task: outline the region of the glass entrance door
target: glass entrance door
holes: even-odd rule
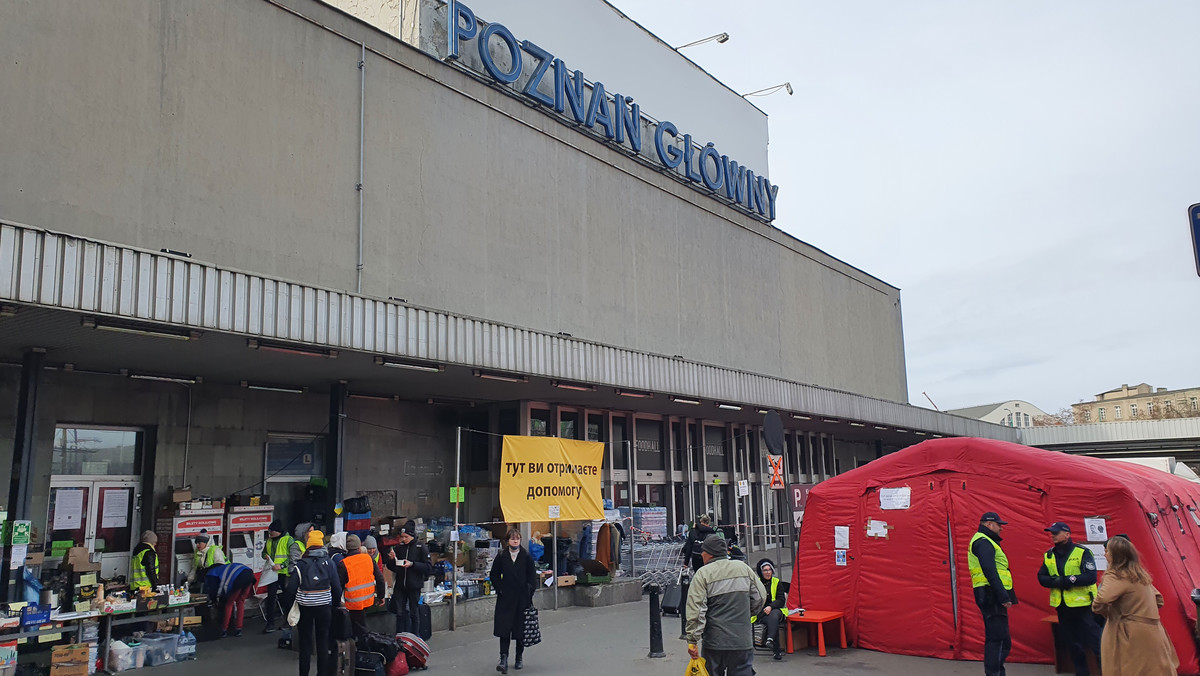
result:
[[[121,575],[128,575],[131,551],[135,543],[134,530],[138,521],[137,497],[140,487],[139,480],[121,480],[54,477],[51,482],[47,522],[48,537],[46,547],[46,557],[60,562],[69,547],[79,546],[86,547],[93,560],[101,564],[100,576],[105,579]]]

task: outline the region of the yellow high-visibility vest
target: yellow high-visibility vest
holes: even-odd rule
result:
[[[977,531],[968,544],[968,568],[971,576],[972,586],[976,588],[989,585],[989,583],[983,572],[981,565],[972,548],[976,541],[987,536]],[[1011,590],[1013,586],[1007,558],[999,544],[993,541],[995,553],[995,563],[998,575],[1005,590]]]
[[[1097,594],[1097,585],[1071,587],[1066,590],[1050,589],[1050,607],[1056,607],[1065,602],[1067,607],[1078,607],[1091,606]],[[1076,546],[1069,556],[1064,566],[1063,577],[1075,576],[1082,574],[1082,561],[1084,548]],[[1052,549],[1045,554],[1045,565],[1050,576],[1059,577],[1056,560]]]

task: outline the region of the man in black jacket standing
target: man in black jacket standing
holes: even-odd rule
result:
[[[985,676],[1005,676],[1004,663],[1012,646],[1008,615],[1009,608],[1017,602],[1007,558],[1000,545],[1003,526],[1008,524],[995,512],[986,512],[981,516],[979,529],[973,536],[968,547],[968,565],[976,602],[982,614],[985,632],[984,661]]]
[[[395,581],[391,603],[391,609],[396,615],[396,633],[406,632],[420,635],[419,618],[419,601],[424,581],[432,572],[432,567],[426,547],[415,540],[415,523],[410,520],[405,523],[399,536],[400,544],[394,546],[388,553],[387,567],[392,571]]]
[[[697,517],[696,524],[690,531],[683,550],[686,563],[690,564],[694,574],[703,564],[701,553],[702,543],[708,536],[716,533],[711,524],[711,518],[706,514],[702,514]]]
[[[1053,547],[1045,553],[1043,563],[1038,572],[1039,583],[1050,590],[1050,605],[1056,610],[1063,639],[1067,643],[1077,676],[1090,676],[1086,653],[1091,650],[1099,661],[1101,632],[1091,608],[1097,594],[1097,571],[1092,551],[1072,541],[1070,527],[1064,522],[1056,522],[1044,530],[1050,534]]]

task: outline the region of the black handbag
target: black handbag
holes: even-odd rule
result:
[[[531,605],[524,610],[524,622],[523,643],[526,648],[537,644],[541,642],[541,636],[537,609]]]

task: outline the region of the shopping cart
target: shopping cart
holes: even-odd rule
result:
[[[676,581],[681,567],[685,565],[683,558],[683,548],[687,538],[677,536],[665,538],[659,538],[639,529],[634,529],[633,540],[633,554],[631,560],[627,546],[622,553],[621,568],[625,577],[637,576],[642,584],[643,588],[654,585],[664,588]]]

